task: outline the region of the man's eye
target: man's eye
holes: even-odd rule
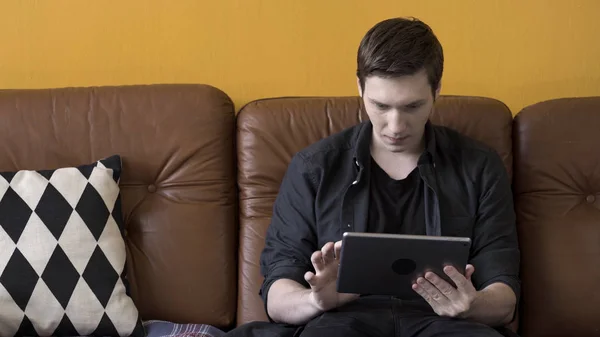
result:
[[[383,110],[387,108],[387,106],[383,104],[377,103],[375,103],[376,107],[381,110]]]

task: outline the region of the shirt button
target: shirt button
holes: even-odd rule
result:
[[[350,228],[351,226],[350,222],[349,224],[348,222],[347,227]]]
[[[591,203],[595,202],[596,199],[594,195],[589,195],[586,197],[586,201],[589,203]]]
[[[157,189],[155,185],[149,185],[148,187],[148,191],[149,193],[153,193],[156,192]]]

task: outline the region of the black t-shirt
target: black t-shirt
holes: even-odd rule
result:
[[[421,235],[426,235],[424,207],[424,183],[420,175],[418,167],[413,170],[405,179],[399,180],[392,179],[376,162],[372,157],[371,160],[370,195],[369,217],[368,222],[368,232]]]

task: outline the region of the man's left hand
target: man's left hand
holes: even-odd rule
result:
[[[436,274],[432,272],[427,272],[423,277],[419,277],[412,287],[416,292],[426,300],[437,314],[441,316],[454,317],[460,318],[467,316],[477,295],[477,291],[473,285],[471,279],[474,270],[474,266],[470,264],[466,266],[465,275],[462,275],[456,268],[449,266],[445,267],[444,271],[457,286],[454,287]]]

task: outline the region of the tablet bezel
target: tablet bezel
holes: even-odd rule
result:
[[[443,271],[444,266],[451,265],[464,275],[469,258],[471,246],[471,239],[466,237],[434,236],[355,232],[347,232],[343,234],[341,254],[336,287],[339,293],[355,293],[365,295],[386,295],[393,296],[403,299],[415,299],[421,297],[411,287],[419,276],[424,276],[426,271],[432,271],[454,286],[453,282]],[[392,265],[397,259],[410,258],[416,263],[416,270],[406,275],[401,275],[392,271]]]

